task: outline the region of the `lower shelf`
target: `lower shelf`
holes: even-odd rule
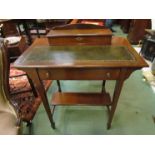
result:
[[[58,92],[53,94],[52,101],[51,100],[52,105],[111,105],[111,101],[110,94],[108,93],[68,93],[70,92],[64,93],[66,92],[62,93]]]

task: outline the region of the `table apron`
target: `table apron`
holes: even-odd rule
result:
[[[41,79],[44,80],[49,80],[47,79],[56,80],[116,80],[120,78],[120,69],[98,69],[90,68],[92,69],[78,68],[79,69],[68,68],[62,69],[64,68],[53,69],[49,68],[51,69],[37,69],[38,74]]]

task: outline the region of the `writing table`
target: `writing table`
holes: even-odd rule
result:
[[[41,97],[46,111],[49,119],[53,128],[55,128],[53,117],[46,94],[42,81],[43,80],[51,79],[52,80],[104,80],[102,87],[102,92],[98,93],[75,93],[71,92],[69,93],[61,92],[61,90],[53,95],[52,102],[53,106],[58,105],[73,105],[78,104],[83,105],[104,105],[108,107],[109,116],[107,126],[108,130],[111,126],[111,123],[114,115],[123,84],[125,80],[129,77],[132,72],[143,67],[147,67],[148,66],[141,56],[136,52],[130,44],[125,38],[117,37],[112,37],[111,45],[103,46],[104,45],[84,46],[49,46],[48,40],[45,38],[40,38],[36,39],[34,43],[14,62],[14,67],[24,70],[29,76],[32,80]],[[112,99],[105,89],[105,80],[116,80],[114,92]]]

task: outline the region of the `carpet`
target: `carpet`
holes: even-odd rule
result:
[[[22,121],[28,122],[32,120],[34,117],[41,102],[41,97],[40,99],[39,94],[37,98],[33,95],[33,94],[32,90],[26,75],[22,75],[26,73],[22,71],[17,69],[13,68],[11,64],[10,71],[10,76],[9,81],[11,98],[12,102],[17,109],[19,113],[19,117],[20,117]],[[46,91],[49,87],[50,86],[52,81],[50,80],[45,80],[47,81],[43,81],[43,83]],[[18,76],[21,75],[23,76]]]

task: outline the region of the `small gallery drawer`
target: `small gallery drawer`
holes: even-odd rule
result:
[[[38,71],[40,78],[45,80],[49,79],[58,80],[114,80],[119,79],[120,71],[120,69],[101,69],[90,68],[86,69],[80,68],[59,68],[55,69],[55,68],[53,69],[39,69]]]
[[[111,43],[112,36],[112,32],[108,29],[104,28],[99,28],[101,29],[67,29],[51,30],[47,35],[48,40],[50,45],[110,45]]]

